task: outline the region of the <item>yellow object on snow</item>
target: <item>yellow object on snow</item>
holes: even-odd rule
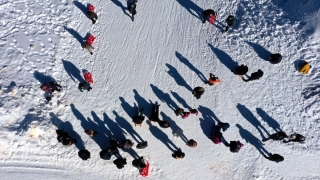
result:
[[[306,62],[306,64],[302,65],[298,70],[299,72],[305,74],[309,74],[310,73],[311,65],[310,64]]]

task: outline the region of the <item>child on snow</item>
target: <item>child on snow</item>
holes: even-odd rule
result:
[[[143,157],[138,158],[140,159],[134,159],[132,163],[132,165],[140,170],[141,169],[145,168],[146,166],[145,162],[143,158]]]
[[[91,84],[86,81],[83,82],[79,83],[78,89],[79,89],[82,93],[84,89],[85,90],[89,91],[93,88],[89,85]]]
[[[250,76],[247,80],[243,79],[245,82],[252,81],[252,80],[256,80],[260,79],[263,75],[264,74],[262,70],[258,69],[258,71],[251,74],[251,78]]]
[[[293,142],[301,142],[305,141],[306,136],[305,138],[303,135],[294,133],[295,134],[291,134],[289,140],[287,141],[283,141],[284,143]]]
[[[204,93],[204,88],[202,87],[197,87],[193,89],[195,90],[191,93],[198,99],[200,99],[202,94]]]
[[[269,161],[274,161],[278,163],[278,162],[282,162],[284,159],[281,155],[277,154],[271,154],[270,152],[269,157],[265,155],[263,155],[265,158],[271,160]]]
[[[212,85],[218,84],[218,83],[222,81],[217,77],[214,77],[216,76],[211,73],[209,75],[210,75],[209,80],[208,79],[207,84]]]
[[[172,157],[178,159],[179,160],[185,157],[185,152],[184,154],[180,148],[177,150],[173,152],[175,153],[172,153]]]
[[[134,16],[137,12],[136,13],[136,8],[137,4],[136,6],[137,0],[132,0],[129,2],[128,9],[129,11],[132,15],[132,21],[134,21]]]
[[[270,139],[275,140],[281,141],[282,140],[285,138],[289,138],[288,137],[285,132],[281,131],[278,132],[273,134],[269,136],[269,137],[262,140],[264,142]]]
[[[69,135],[67,134],[69,133],[67,133],[62,130],[56,130],[57,135],[57,139],[60,144],[60,142],[64,145],[71,145],[77,142],[76,139],[71,139]]]
[[[211,16],[215,16],[217,14],[213,11],[215,10],[209,9],[206,10],[202,12],[203,16],[203,21],[201,22],[205,23],[207,19]]]
[[[93,45],[91,45],[86,42],[85,42],[81,44],[82,48],[87,49],[89,51],[92,56],[93,54],[93,49],[95,49],[91,46]]]
[[[78,156],[83,160],[86,160],[90,158],[90,152],[88,150],[84,149],[85,150],[81,150],[78,152]]]
[[[230,15],[229,15],[225,22],[227,22],[227,27],[225,28],[225,32],[227,32],[229,28],[233,25],[235,21],[234,16]]]

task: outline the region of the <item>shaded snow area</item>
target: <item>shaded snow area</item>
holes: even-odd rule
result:
[[[196,180],[213,179],[219,180],[234,179],[240,180],[255,179],[271,180],[284,179],[290,180],[320,179],[319,111],[320,88],[305,96],[301,94],[319,85],[320,1],[314,0],[138,0],[134,23],[127,9],[127,0],[91,1],[44,0],[1,0],[0,5],[0,109],[0,174],[2,179],[148,179]],[[109,139],[116,137],[120,140],[131,139],[135,144],[130,151],[120,150],[120,154],[128,163],[122,170],[113,165],[114,156],[109,160],[102,160],[99,155],[100,151],[110,146]],[[233,153],[223,144],[214,144],[209,138],[212,126],[220,122],[229,122],[230,128],[222,134],[227,141],[240,140],[245,146],[237,153]],[[144,108],[145,117],[151,116],[152,103],[160,104],[160,119],[170,121],[171,127],[165,129],[146,120],[141,127],[135,127],[131,118],[135,113],[137,107]],[[286,143],[270,140],[262,143],[263,138],[282,129],[289,135],[295,132],[307,136],[304,143]],[[248,75],[260,69],[265,73],[259,80],[245,82],[230,71],[243,63],[249,67]],[[133,159],[139,156],[147,158],[150,163],[149,176],[145,178],[139,175],[139,170],[131,165]],[[51,102],[46,100],[40,85],[54,80],[64,89],[54,93]],[[77,85],[83,80],[82,70],[91,71],[94,81],[93,90],[80,92]],[[56,129],[63,129],[79,142],[71,146],[64,146],[57,141]],[[209,8],[219,12],[215,24],[202,23],[202,11]],[[187,138],[198,142],[197,148],[189,148],[181,138],[174,138],[173,132],[181,128]],[[185,120],[172,111],[179,107],[186,109],[197,108],[199,112],[197,116],[192,114]],[[95,36],[93,55],[81,48],[81,44],[91,34]],[[94,4],[98,17],[97,23],[93,25],[86,15],[88,3]],[[312,72],[307,75],[300,74],[296,69],[303,60],[312,64]],[[264,152],[281,154],[285,161],[276,163],[263,157]],[[231,14],[235,15],[236,21],[227,34],[222,32],[226,24],[225,19]],[[221,79],[222,83],[212,86],[204,84],[211,72]],[[270,64],[267,57],[272,53],[281,53],[284,59],[278,64]],[[171,149],[180,147],[186,156],[181,160],[173,159]],[[200,99],[196,99],[191,93],[196,86],[203,86],[206,90]],[[78,150],[86,149],[91,152],[91,159],[84,161],[78,157]],[[148,141],[148,148],[138,149],[134,146],[140,141]],[[99,132],[93,139],[84,133],[88,128]]]

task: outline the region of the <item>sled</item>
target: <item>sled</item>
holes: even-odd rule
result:
[[[87,72],[84,73],[84,77],[87,82],[91,84],[93,84],[93,80],[92,75],[91,73],[87,71]]]
[[[211,15],[208,20],[212,25],[214,23],[216,18],[215,15]]]
[[[88,11],[93,12],[95,11],[95,7],[94,6],[90,4],[88,7]]]
[[[145,159],[146,163],[146,167],[141,169],[140,171],[140,175],[144,177],[148,176],[149,166],[148,160],[147,162]]]
[[[94,42],[96,38],[92,35],[89,35],[89,36],[86,41],[86,43],[92,45]]]

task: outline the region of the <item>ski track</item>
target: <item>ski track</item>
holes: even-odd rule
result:
[[[101,160],[99,156],[102,147],[108,147],[108,142],[100,144],[99,140],[92,139],[83,132],[87,120],[93,126],[103,130],[100,134],[110,138],[120,135],[131,140],[137,134],[149,142],[148,148],[141,150],[134,149],[139,156],[150,157],[149,178],[156,179],[250,179],[319,179],[319,126],[318,105],[320,97],[316,94],[306,98],[300,93],[319,85],[318,58],[319,60],[320,4],[317,0],[279,2],[272,0],[241,0],[231,1],[187,0],[137,1],[137,13],[133,23],[128,15],[126,0],[112,0],[108,2],[97,0],[90,2],[95,6],[99,18],[96,24],[92,24],[83,11],[87,5],[87,1],[6,0],[0,3],[1,14],[3,18],[0,22],[0,50],[1,54],[0,73],[0,114],[3,120],[0,124],[0,129],[4,132],[0,137],[0,167],[3,179],[44,179],[83,179],[89,176],[93,179],[141,179],[137,169],[130,165],[134,157],[120,149],[121,156],[128,159],[125,168],[118,170],[112,162],[114,157],[109,161]],[[266,141],[262,147],[271,153],[278,153],[285,157],[285,162],[275,163],[264,159],[259,152],[261,136],[274,133],[276,128],[280,128],[289,134],[296,132],[308,137],[305,143],[301,144]],[[151,126],[146,123],[140,128],[135,128],[130,117],[135,113],[135,106],[143,107],[146,116],[150,116],[151,102],[160,104],[160,119],[171,121],[171,127],[159,130],[158,134],[149,130],[160,126]],[[219,121],[229,122],[231,126],[224,134],[226,141],[239,140],[246,145],[239,153],[234,154],[221,144],[215,146],[208,137],[208,130]],[[245,83],[229,69],[234,63],[248,65],[249,69],[248,75],[260,68],[266,73],[260,80]],[[43,94],[38,87],[53,78],[62,85],[63,91],[53,97],[50,102],[45,102]],[[59,128],[66,128],[68,132],[79,139],[77,146],[64,147],[57,142],[55,130]],[[83,68],[93,73],[94,82],[92,92],[81,92],[77,89]],[[185,152],[186,156],[183,160],[177,161],[171,157],[171,152],[166,145],[166,136]],[[195,148],[187,148],[182,140],[172,138],[172,132],[179,128],[184,130],[185,137],[196,140],[199,145]],[[213,25],[208,23],[202,24],[200,10],[212,8],[218,12],[217,22]],[[181,107],[187,110],[188,106],[198,108],[199,116],[191,114],[186,120],[174,115],[173,108]],[[296,70],[296,65],[301,59],[312,63],[313,69],[310,75],[301,75]],[[89,33],[96,37],[93,55],[81,47],[81,43]],[[279,52],[284,56],[281,63],[273,65],[264,60],[266,54]],[[230,14],[236,15],[236,24],[226,33],[221,33],[225,26],[224,20]],[[218,85],[210,86],[204,85],[203,81],[208,79],[210,71],[223,81]],[[191,90],[197,86],[205,86],[205,92],[201,99],[197,100],[191,96]],[[77,155],[80,148],[87,148],[91,153],[91,159],[83,162]],[[184,100],[179,100],[173,91]],[[114,128],[127,133],[117,132]],[[29,46],[35,45],[34,50]]]

